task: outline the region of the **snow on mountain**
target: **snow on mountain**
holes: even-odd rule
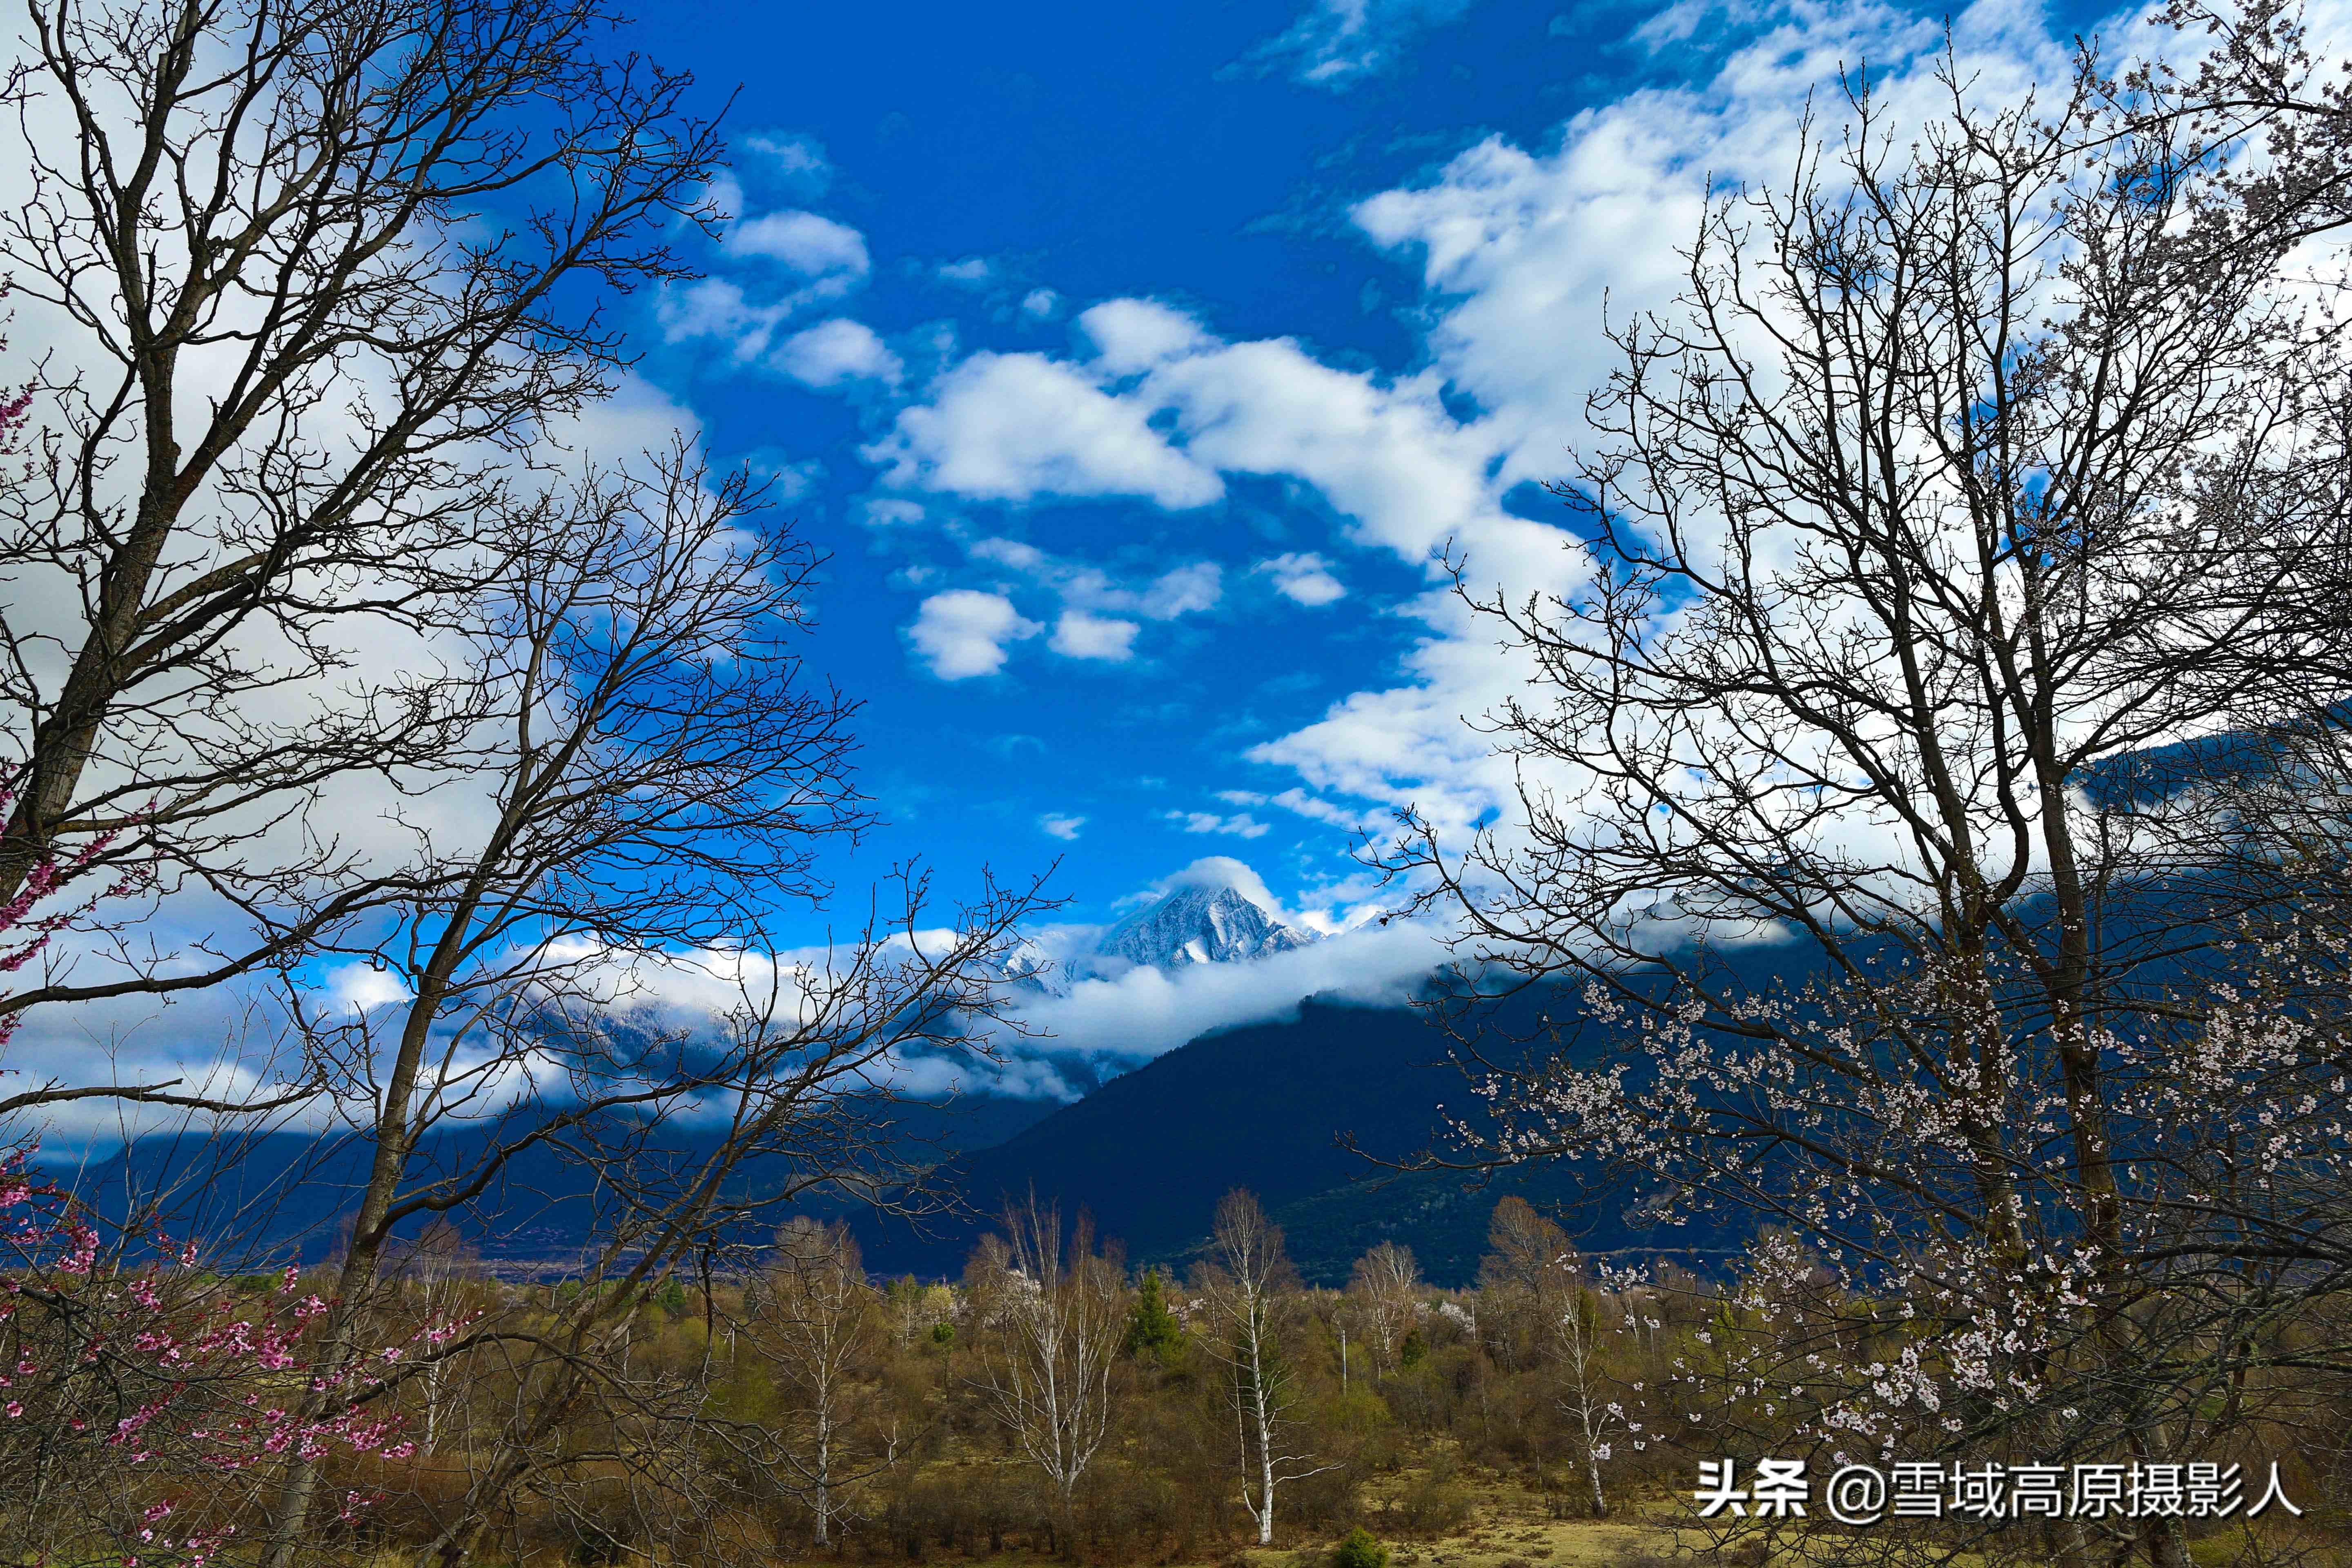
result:
[[[1024,936],[1004,952],[999,966],[1008,980],[1017,988],[1050,995],[1066,995],[1067,988],[1064,968],[1035,940]]]
[[[1196,965],[1243,962],[1308,946],[1318,936],[1281,921],[1263,884],[1244,864],[1222,858],[1209,858],[1162,883],[1160,895],[1088,942],[1093,933],[1083,927],[1048,928],[1045,943],[1026,935],[1007,951],[1000,964],[1004,976],[1018,989],[1057,998],[1067,996],[1074,983],[1087,979],[1111,979],[1140,965],[1171,971]]]
[[[1170,970],[1194,964],[1244,961],[1303,947],[1316,940],[1313,935],[1282,923],[1271,911],[1230,882],[1194,880],[1178,884],[1154,902],[1123,919],[1105,934],[1096,949],[1099,956]]]

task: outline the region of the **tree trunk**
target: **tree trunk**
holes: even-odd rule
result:
[[[819,1416],[814,1491],[815,1542],[820,1548],[830,1544],[829,1523],[829,1493],[830,1431],[829,1412],[821,1411]]]

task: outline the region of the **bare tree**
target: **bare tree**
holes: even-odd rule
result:
[[[1647,1446],[1646,1424],[1626,1402],[1639,1400],[1637,1392],[1622,1384],[1609,1366],[1609,1349],[1622,1331],[1626,1314],[1594,1289],[1578,1281],[1550,1323],[1548,1352],[1558,1371],[1560,1387],[1559,1407],[1572,1424],[1585,1469],[1593,1517],[1607,1517],[1609,1505],[1603,1481],[1603,1467],[1612,1458],[1616,1442]],[[1573,1276],[1582,1272],[1571,1259],[1565,1261]]]
[[[1262,1546],[1272,1545],[1278,1488],[1337,1468],[1300,1450],[1296,1412],[1300,1394],[1282,1346],[1286,1301],[1297,1289],[1280,1228],[1269,1223],[1254,1194],[1236,1188],[1220,1200],[1213,1228],[1210,1258],[1202,1264],[1200,1285],[1214,1330],[1202,1341],[1224,1368],[1227,1397],[1234,1413],[1242,1470],[1242,1500]]]
[[[267,972],[413,884],[311,808],[358,778],[415,791],[446,777],[486,700],[474,670],[442,661],[478,594],[520,547],[505,527],[530,509],[550,433],[610,389],[624,352],[596,300],[681,275],[667,243],[679,220],[709,222],[702,195],[719,144],[711,125],[685,111],[688,79],[602,50],[613,17],[600,1],[191,0],[128,7],[67,0],[26,10],[27,55],[8,78],[34,195],[0,219],[0,262],[56,342],[36,367],[32,416],[45,426],[29,479],[0,489],[0,715],[8,810],[0,829],[0,900],[55,892],[72,878],[113,884],[0,1000],[0,1030],[39,1005],[184,993]],[[175,942],[147,915],[194,901],[204,935]]]
[[[1355,1263],[1349,1293],[1360,1304],[1360,1317],[1370,1334],[1378,1371],[1392,1370],[1402,1341],[1414,1326],[1420,1310],[1418,1266],[1411,1248],[1391,1241],[1382,1241],[1370,1249]]]
[[[1982,110],[1954,83],[1948,111],[1914,142],[1858,86],[1843,143],[1811,145],[1786,187],[1727,195],[1709,208],[1676,309],[1615,325],[1622,366],[1591,404],[1601,443],[1561,489],[1589,541],[1590,585],[1562,598],[1467,597],[1537,662],[1541,684],[1491,717],[1521,781],[1516,819],[1462,846],[1439,845],[1424,824],[1396,864],[1467,921],[1465,963],[1480,982],[1581,980],[1598,1034],[1542,1060],[1475,1065],[1505,1105],[1504,1128],[1464,1128],[1480,1160],[1591,1156],[1652,1177],[1664,1212],[1759,1215],[1822,1241],[1792,1269],[1834,1268],[1854,1292],[1892,1285],[1936,1334],[1881,1390],[1809,1387],[1829,1431],[1948,1451],[1993,1440],[2147,1459],[2210,1451],[2231,1378],[2305,1354],[2283,1323],[2347,1278],[2341,1176],[2343,972],[2333,941],[2298,923],[2313,868],[2263,844],[2216,754],[2251,746],[2275,777],[2281,737],[2336,731],[2347,689],[2339,604],[2347,455],[2336,319],[2310,309],[2212,121],[2156,112],[2086,67],[2064,102]],[[2177,1522],[2113,1526],[2170,1565],[2187,1560]],[[2271,1152],[2251,1186],[2234,1149],[2258,1126]],[[2342,822],[2342,795],[2295,788],[2305,816]],[[2247,1014],[2243,988],[2273,994],[2267,1026]]]
[[[750,1342],[774,1364],[793,1394],[789,1429],[776,1433],[773,1448],[778,1463],[770,1473],[809,1505],[814,1517],[814,1539],[819,1546],[831,1544],[833,1520],[848,1508],[854,1490],[896,1464],[899,1441],[893,1426],[876,1420],[871,1400],[858,1397],[875,1383],[874,1357],[881,1336],[882,1302],[863,1273],[859,1251],[845,1225],[819,1225],[804,1218],[792,1220],[779,1235],[761,1316],[754,1324]]]
[[[1489,1224],[1489,1251],[1480,1262],[1480,1318],[1492,1351],[1507,1368],[1530,1366],[1542,1355],[1545,1339],[1575,1284],[1574,1247],[1564,1231],[1519,1196],[1510,1194],[1498,1201]]]
[[[1066,1231],[1058,1206],[1033,1196],[1004,1215],[1004,1237],[976,1258],[975,1293],[983,1330],[975,1382],[1019,1448],[1042,1473],[1053,1492],[1062,1548],[1076,1551],[1074,1492],[1112,1428],[1112,1373],[1125,1328],[1125,1289],[1118,1260],[1096,1250],[1090,1218],[1083,1215]]]
[[[818,1184],[882,1194],[918,1174],[889,1113],[901,1051],[982,1052],[972,1033],[994,1016],[997,953],[1031,900],[992,889],[940,934],[923,930],[926,884],[908,875],[894,909],[824,950],[794,957],[759,942],[765,912],[792,899],[823,900],[814,853],[864,824],[845,773],[847,704],[803,682],[790,641],[804,619],[814,558],[787,533],[766,531],[740,479],[717,484],[680,450],[639,473],[596,476],[536,519],[479,635],[498,714],[468,737],[470,756],[498,787],[484,820],[418,825],[419,860],[436,868],[396,918],[335,947],[394,976],[408,1000],[353,1016],[292,987],[289,1007],[310,1025],[311,1056],[330,1065],[369,1167],[320,1336],[334,1369],[362,1342],[400,1228],[450,1215],[511,1226],[534,1187],[583,1240],[583,1289],[543,1329],[488,1321],[375,1384],[322,1379],[305,1409],[380,1399],[442,1361],[495,1352],[511,1363],[520,1401],[444,1520],[435,1552],[455,1563],[503,1498],[582,1461],[562,1435],[581,1411],[638,1394],[625,1370],[628,1331],[641,1293]],[[305,1538],[319,1468],[290,1456],[269,1519],[269,1562],[284,1565]],[[696,1402],[665,1384],[646,1399],[689,1416]]]
[[[480,1268],[479,1253],[447,1218],[437,1218],[423,1228],[401,1262],[401,1278],[415,1289],[415,1313],[425,1326],[424,1337],[428,1349],[446,1340],[460,1320],[459,1305]],[[446,1394],[455,1363],[450,1359],[428,1355],[420,1378],[425,1416],[416,1439],[420,1451],[431,1455],[441,1434]]]

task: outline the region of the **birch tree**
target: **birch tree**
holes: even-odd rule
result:
[[[1358,1301],[1360,1318],[1370,1335],[1379,1371],[1392,1370],[1402,1341],[1414,1326],[1419,1313],[1418,1265],[1410,1247],[1384,1240],[1367,1251],[1354,1265],[1349,1293]]]
[[[1303,1448],[1297,1414],[1300,1393],[1283,1349],[1286,1307],[1297,1288],[1280,1228],[1269,1223],[1254,1194],[1237,1188],[1222,1198],[1215,1214],[1209,1258],[1202,1267],[1199,1285],[1213,1327],[1202,1341],[1223,1369],[1226,1394],[1234,1416],[1241,1470],[1241,1500],[1256,1530],[1258,1545],[1272,1546],[1277,1496],[1281,1486],[1337,1468],[1318,1463]]]
[[[789,1223],[779,1235],[767,1292],[751,1339],[791,1392],[785,1426],[775,1434],[773,1479],[812,1509],[815,1543],[831,1544],[833,1521],[851,1506],[855,1491],[898,1462],[898,1436],[872,1407],[876,1354],[881,1335],[882,1301],[864,1275],[859,1249],[845,1224],[822,1225],[801,1217]]]
[[[976,1308],[984,1327],[975,1383],[1021,1452],[1038,1468],[1052,1491],[1062,1548],[1076,1550],[1074,1493],[1112,1429],[1112,1374],[1126,1323],[1125,1289],[1117,1259],[1096,1250],[1091,1222],[1084,1214],[1066,1231],[1058,1206],[1033,1196],[1003,1215],[1003,1236],[978,1255],[974,1276]]]

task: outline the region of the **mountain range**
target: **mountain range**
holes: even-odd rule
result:
[[[976,1146],[935,1172],[934,1184],[960,1194],[967,1212],[918,1229],[853,1213],[871,1268],[927,1277],[952,1276],[995,1215],[1030,1194],[1089,1213],[1101,1235],[1119,1240],[1132,1262],[1182,1265],[1203,1242],[1216,1201],[1233,1186],[1250,1187],[1288,1231],[1293,1258],[1310,1283],[1343,1284],[1355,1257],[1383,1239],[1412,1245],[1430,1279],[1461,1284],[1475,1276],[1494,1204],[1514,1193],[1560,1215],[1589,1247],[1706,1248],[1713,1237],[1660,1232],[1627,1216],[1631,1193],[1583,1193],[1569,1173],[1552,1168],[1489,1173],[1400,1170],[1437,1139],[1444,1104],[1471,1100],[1448,1034],[1433,1013],[1412,1006],[1374,1007],[1309,996],[1292,1017],[1208,1033],[1118,1077],[988,1147]],[[1023,960],[1035,987],[1066,995],[1069,984],[1144,963],[1170,972],[1199,964],[1249,963],[1319,940],[1282,921],[1242,880],[1211,868],[1109,928],[1096,943],[1049,973],[1041,954]],[[1542,1034],[1545,1016],[1574,1016],[1574,997],[1538,988],[1501,1005],[1483,1020],[1488,1058]]]
[[[1581,1195],[1559,1171],[1510,1172],[1497,1177],[1400,1173],[1396,1164],[1432,1146],[1444,1102],[1468,1100],[1445,1033],[1426,1011],[1306,998],[1290,1018],[1209,1033],[1100,1084],[1073,1104],[979,1092],[945,1104],[901,1103],[889,1110],[907,1138],[946,1152],[929,1185],[961,1194],[961,1212],[917,1230],[842,1200],[811,1206],[852,1221],[877,1271],[950,1278],[1005,1203],[1030,1194],[1090,1215],[1138,1262],[1181,1264],[1203,1240],[1215,1202],[1230,1187],[1251,1187],[1290,1232],[1292,1254],[1311,1282],[1341,1283],[1354,1258],[1381,1239],[1413,1246],[1429,1278],[1452,1284],[1474,1276],[1494,1202],[1514,1191],[1566,1215],[1590,1246],[1684,1247],[1701,1237],[1653,1235],[1627,1218],[1623,1194]],[[1186,879],[1058,962],[1032,943],[1015,950],[1003,965],[1008,978],[1026,989],[1066,995],[1072,984],[1135,969],[1255,963],[1319,940],[1283,921],[1234,877]],[[199,1173],[222,1209],[271,1215],[270,1233],[310,1257],[332,1247],[361,1173],[357,1144],[335,1150],[284,1134],[255,1144],[232,1173]],[[594,1205],[575,1170],[536,1167],[512,1173],[509,1210],[475,1239],[486,1256],[559,1267],[574,1257]],[[89,1192],[146,1188],[202,1150],[140,1144],[84,1173]],[[1529,991],[1491,1020],[1503,1038],[1540,1034],[1538,1014],[1573,1005],[1562,996]]]

